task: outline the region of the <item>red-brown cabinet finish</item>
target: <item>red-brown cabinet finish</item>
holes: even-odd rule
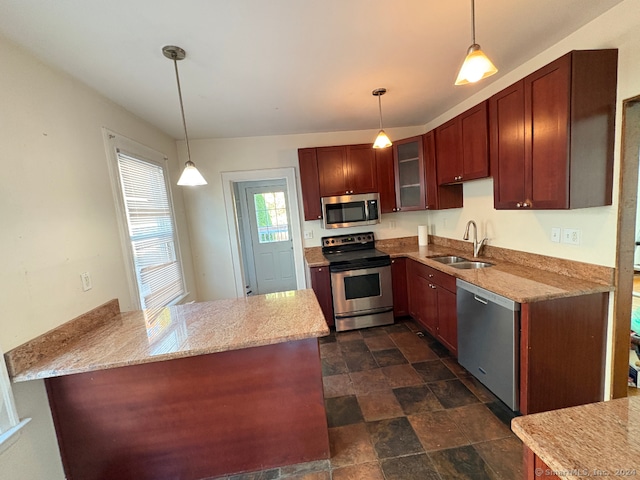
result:
[[[298,150],[299,165],[304,215],[306,221],[321,219],[322,217],[320,197],[316,148],[303,148]]]
[[[491,138],[490,143],[491,158],[494,177],[494,204],[497,209],[566,209],[610,205],[612,200],[613,158],[617,70],[617,49],[605,50],[572,51],[495,95],[489,101]]]
[[[454,277],[413,260],[407,260],[407,275],[409,312],[412,317],[431,334],[441,342],[453,355],[457,357],[457,320],[456,289]]]
[[[435,129],[436,153],[438,184],[442,185],[487,177],[489,176],[488,137],[487,102],[484,101]]]
[[[396,201],[397,211],[401,211],[424,210],[426,205],[424,162],[424,149],[422,135],[400,140],[394,142],[393,147],[393,153],[395,161],[395,181]]]
[[[312,287],[322,310],[328,326],[334,326],[334,314],[332,302],[332,294],[329,267],[310,267],[310,275]]]
[[[316,149],[319,181],[320,197],[334,196],[351,194],[370,193],[377,191],[377,177],[375,153],[370,144],[341,146],[329,147],[320,147]]]
[[[437,176],[437,167],[435,143],[435,132],[433,130],[423,135],[423,142],[425,167],[424,170],[425,177],[424,182],[426,193],[426,201],[425,208],[433,210],[440,209],[459,208],[463,206],[463,189],[462,184],[444,185],[438,185]]]
[[[406,258],[405,257],[391,259],[392,284],[394,305],[394,317],[401,317],[409,315],[407,285],[407,281]]]
[[[560,477],[552,473],[553,470],[549,468],[547,464],[541,460],[538,456],[525,445],[523,448],[524,480],[537,480],[541,478],[548,480],[560,480]]]
[[[608,292],[529,303],[521,305],[520,360],[520,410],[524,415],[602,401],[604,393],[606,354],[606,329],[608,305]]]
[[[397,211],[396,199],[394,163],[393,148],[385,148],[381,149],[375,149],[375,156],[377,172],[377,180],[378,190],[380,197],[380,209],[381,213],[391,213]]]

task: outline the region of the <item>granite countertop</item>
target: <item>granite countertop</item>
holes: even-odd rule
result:
[[[513,432],[552,470],[564,474],[559,476],[564,479],[579,479],[590,476],[630,477],[635,478],[640,474],[640,396],[624,398],[535,414],[514,418],[511,423]]]
[[[393,258],[404,257],[414,260],[520,303],[529,303],[551,299],[613,291],[613,281],[607,281],[608,268],[593,265],[496,248],[485,248],[490,254],[474,259],[468,249],[460,248],[462,242],[453,241],[448,244],[432,244],[421,246],[411,242],[396,244],[381,241],[376,244],[377,249],[389,254]],[[472,260],[486,261],[495,265],[480,269],[459,269],[437,262],[429,257],[456,255]],[[322,254],[320,247],[312,247],[305,250],[305,258],[309,267],[327,266],[328,262]]]
[[[329,331],[313,290],[309,289],[167,307],[153,320],[148,320],[148,311],[118,312],[106,318],[103,312],[98,318],[90,319],[91,325],[82,316],[7,353],[7,364],[12,381],[17,382],[98,370],[273,344],[328,335]],[[85,327],[74,328],[72,324],[84,321]]]

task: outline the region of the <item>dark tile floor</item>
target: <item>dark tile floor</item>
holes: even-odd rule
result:
[[[444,347],[409,320],[394,325],[332,334],[320,339],[324,389],[331,450],[331,460],[273,469],[228,477],[229,480],[260,480],[275,479],[306,480],[459,480],[469,479],[516,480],[523,478],[521,441],[509,430],[512,413],[453,359]]]

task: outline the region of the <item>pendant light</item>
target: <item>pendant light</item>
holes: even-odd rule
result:
[[[378,88],[372,91],[372,95],[377,96],[379,105],[379,110],[380,130],[373,144],[373,148],[386,148],[392,145],[391,141],[384,131],[382,124],[381,97],[380,97],[386,93],[386,88]]]
[[[186,57],[186,53],[182,48],[175,46],[166,46],[162,48],[164,56],[173,61],[175,70],[179,99],[187,149],[188,159],[185,163],[185,168],[176,184],[183,186],[191,186],[206,185],[207,182],[197,169],[191,159],[189,142],[183,104],[180,81],[178,72],[177,61],[182,60]]]
[[[469,48],[466,56],[454,85],[461,85],[470,83],[474,83],[482,79],[497,73],[497,69],[491,61],[481,49],[480,45],[475,42],[475,0],[471,0],[472,12],[472,44]]]

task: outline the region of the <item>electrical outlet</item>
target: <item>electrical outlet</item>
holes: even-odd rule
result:
[[[87,291],[91,289],[92,289],[92,285],[91,278],[88,272],[84,272],[80,274],[81,278],[83,291]]]
[[[394,221],[389,221],[388,226],[389,229],[395,229],[396,227],[396,222]]]
[[[551,227],[551,241],[555,243],[560,243],[561,239],[561,228],[557,227],[553,227],[552,229]]]
[[[304,238],[307,239],[312,239],[313,237],[313,231],[304,231]]]
[[[578,229],[573,229],[565,228],[562,232],[562,242],[566,244],[575,245],[579,245],[581,242],[581,231]]]

